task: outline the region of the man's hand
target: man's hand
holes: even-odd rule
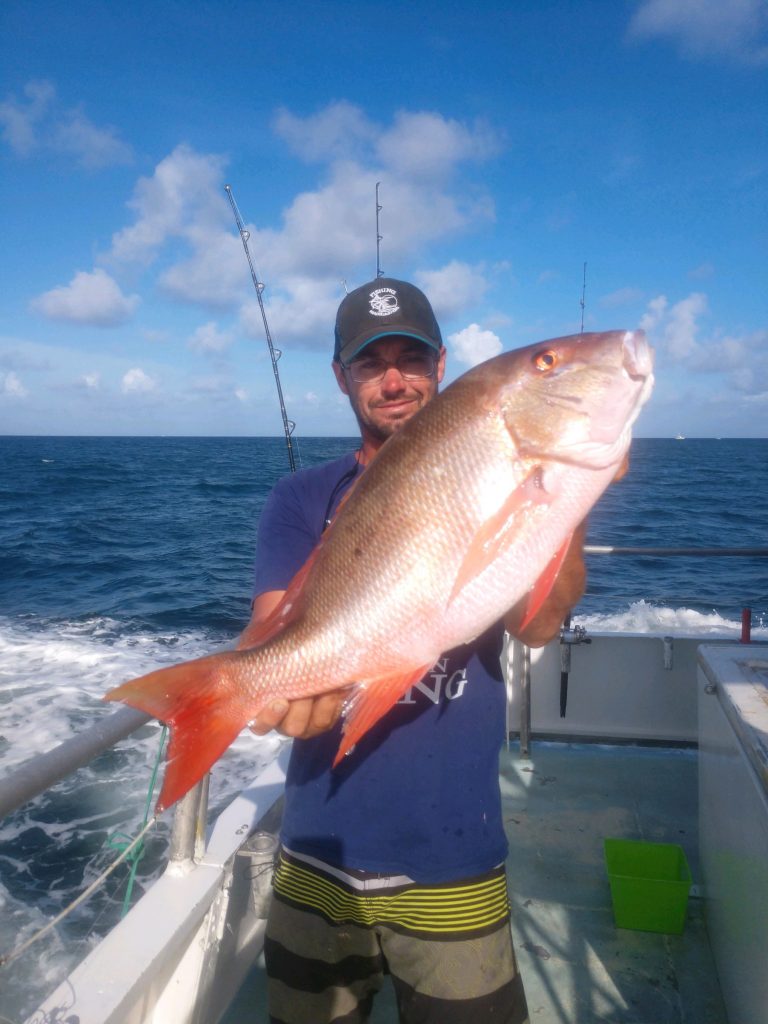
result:
[[[259,714],[248,726],[256,735],[263,735],[274,729],[286,736],[294,738],[308,739],[330,729],[340,716],[343,704],[348,692],[344,689],[329,692],[316,697],[301,698],[291,701],[280,699],[274,701]]]
[[[527,597],[517,603],[504,618],[505,627],[509,633],[530,647],[543,646],[557,636],[564,619],[583,594],[586,582],[586,572],[583,560],[583,547],[586,531],[586,519],[575,530],[563,563],[551,591],[538,612],[524,629],[520,629],[527,602]]]
[[[339,717],[348,692],[346,688],[333,691],[317,696],[293,700],[275,699],[248,725],[255,734],[263,735],[274,729],[286,736],[294,738],[308,739],[330,729]],[[244,636],[250,627],[264,620],[279,603],[283,595],[283,591],[271,591],[260,595],[254,600],[251,620]],[[243,648],[242,640],[238,647]]]

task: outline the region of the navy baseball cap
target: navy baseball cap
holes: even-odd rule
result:
[[[334,360],[347,364],[369,344],[381,338],[394,335],[412,337],[424,343],[439,352],[443,344],[440,330],[430,303],[422,291],[412,284],[391,278],[380,277],[357,288],[345,296],[338,309],[335,330]]]

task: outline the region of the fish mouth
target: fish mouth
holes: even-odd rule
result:
[[[622,340],[623,364],[624,370],[632,380],[644,380],[652,377],[653,363],[653,352],[643,331],[627,331]]]

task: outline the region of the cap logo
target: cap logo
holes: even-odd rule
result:
[[[397,295],[395,289],[388,287],[384,287],[376,289],[370,293],[370,314],[376,316],[387,316],[398,312],[400,308],[398,304]]]

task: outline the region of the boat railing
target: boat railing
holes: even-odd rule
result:
[[[10,814],[69,776],[151,721],[151,717],[135,709],[125,707],[110,714],[97,723],[47,752],[37,755],[10,772],[3,781],[0,797],[0,819]],[[195,859],[201,855],[204,840],[203,836],[207,812],[208,780],[208,775],[176,804],[170,840],[169,862],[178,862]]]

